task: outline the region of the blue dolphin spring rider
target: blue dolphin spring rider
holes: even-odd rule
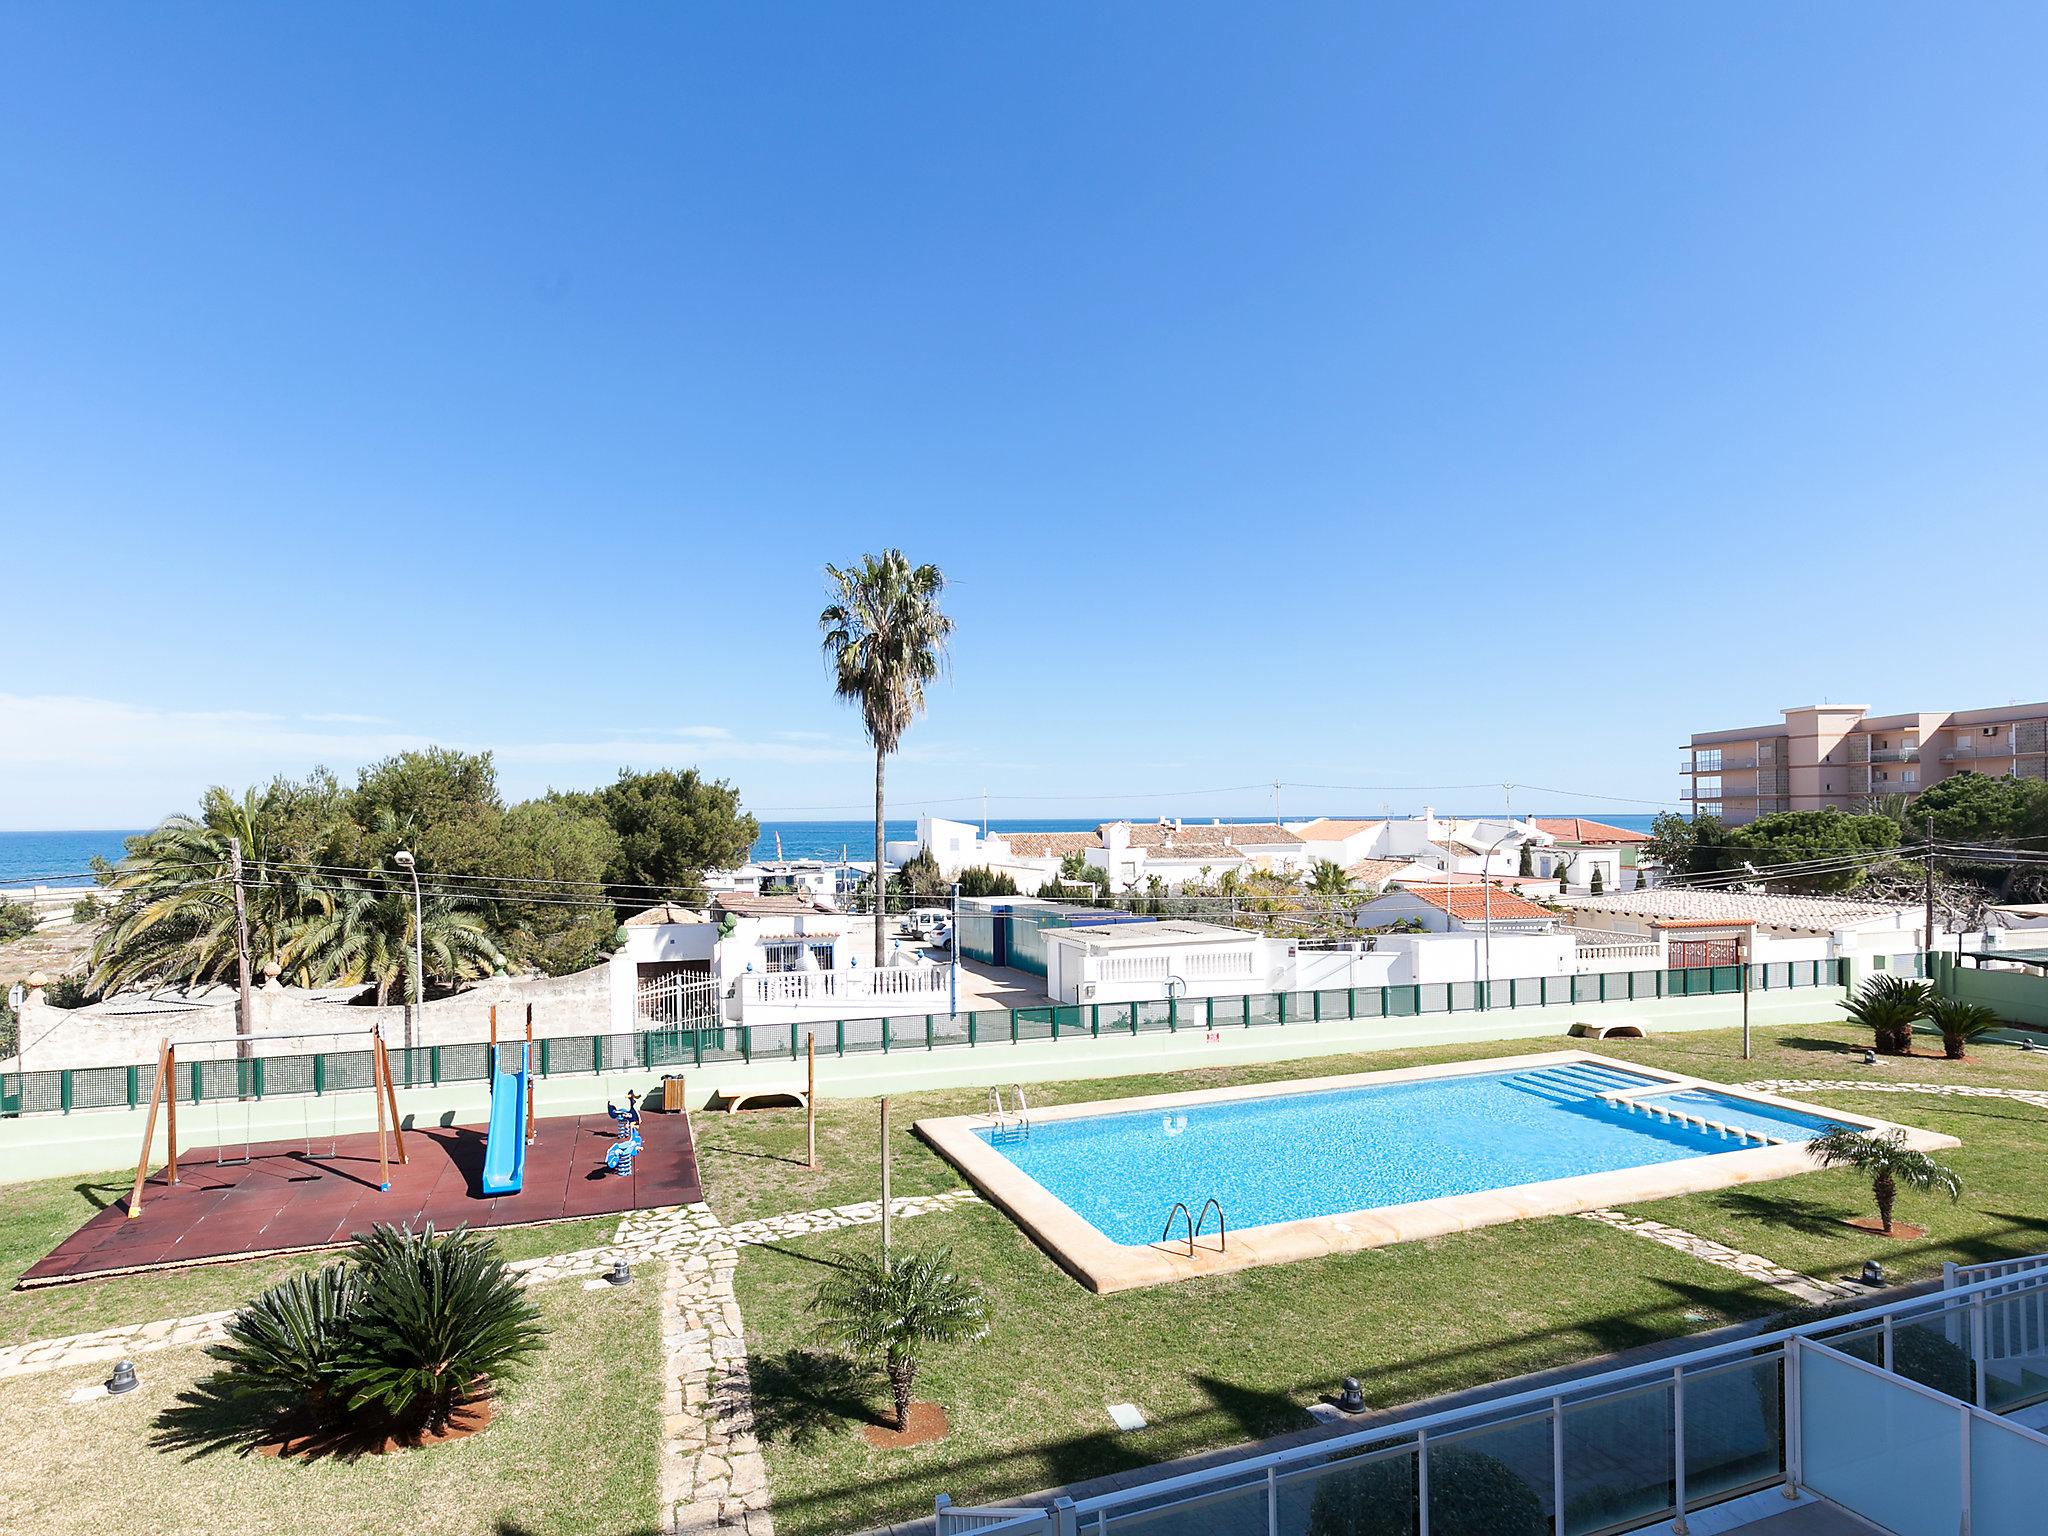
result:
[[[607,1150],[605,1161],[609,1173],[623,1176],[632,1174],[634,1160],[643,1145],[640,1129],[640,1113],[637,1107],[638,1092],[629,1090],[627,1108],[622,1112],[615,1104],[607,1102],[607,1111],[617,1130],[617,1138]]]

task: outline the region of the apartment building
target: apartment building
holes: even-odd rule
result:
[[[1911,795],[1954,772],[1973,771],[1995,776],[2048,778],[2048,702],[1941,713],[1927,712],[1871,716],[1863,705],[1820,705],[1785,710],[1780,724],[1696,733],[1685,747],[1681,767],[1683,797],[1697,814],[1714,815],[1734,826],[1777,811],[1834,808],[1856,811],[1878,795]]]

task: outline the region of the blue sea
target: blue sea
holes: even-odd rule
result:
[[[34,832],[0,831],[0,885],[91,885],[90,861],[95,854],[113,863],[123,855],[125,841],[140,829]],[[760,860],[780,855],[787,858],[860,859],[872,857],[872,823],[863,821],[765,821],[752,854]],[[996,832],[1030,830],[1093,831],[1104,818],[1026,818],[990,820],[989,829]],[[1648,815],[1558,812],[1537,814],[1581,814],[1616,826],[1648,832],[1652,818]],[[908,840],[915,836],[916,823],[911,819],[890,819],[884,826],[889,840]],[[1338,810],[1325,813],[1335,816],[1354,814]]]

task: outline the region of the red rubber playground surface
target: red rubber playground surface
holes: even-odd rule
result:
[[[607,1115],[539,1119],[519,1194],[485,1198],[479,1192],[486,1140],[482,1127],[425,1128],[406,1132],[407,1165],[391,1162],[391,1189],[379,1192],[377,1138],[371,1133],[340,1137],[335,1158],[308,1158],[302,1141],[256,1144],[247,1163],[216,1164],[213,1148],[180,1149],[180,1183],[171,1186],[158,1168],[145,1184],[141,1215],[130,1221],[126,1197],[101,1211],[23,1275],[18,1288],[339,1246],[377,1223],[487,1228],[535,1224],[697,1202],[703,1197],[687,1116],[646,1112],[642,1118],[643,1147],[629,1176],[607,1174],[603,1157],[615,1138]]]

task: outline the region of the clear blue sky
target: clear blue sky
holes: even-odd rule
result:
[[[419,739],[497,748],[510,793],[605,779],[622,763],[701,763],[771,816],[865,802],[865,751],[815,652],[822,563],[894,543],[951,575],[956,665],[892,775],[903,814],[988,787],[998,814],[1268,810],[1269,792],[1176,796],[1245,783],[1542,785],[1667,799],[1683,736],[1825,698],[1901,710],[2048,696],[2036,597],[2047,546],[2048,13],[2039,6],[717,6],[4,5],[0,23],[0,827],[124,825],[191,803],[202,783],[356,762]],[[1286,810],[1463,803],[1474,795],[1287,792]]]

